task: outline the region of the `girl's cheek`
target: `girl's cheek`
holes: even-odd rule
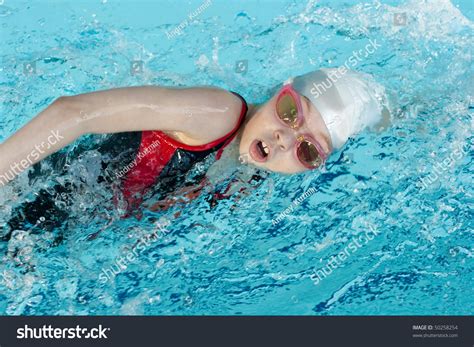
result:
[[[273,156],[271,165],[271,169],[278,171],[289,173],[293,173],[302,171],[300,163],[295,159],[290,151],[289,152],[283,153],[279,152]]]

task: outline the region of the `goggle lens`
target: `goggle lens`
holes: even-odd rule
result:
[[[297,157],[306,167],[311,168],[316,168],[320,166],[323,162],[323,160],[320,156],[318,151],[315,145],[307,140],[303,140],[298,146],[297,151]]]
[[[276,107],[277,115],[283,122],[291,127],[295,127],[297,125],[298,117],[298,111],[297,104],[292,95],[288,93],[284,93],[278,100]]]

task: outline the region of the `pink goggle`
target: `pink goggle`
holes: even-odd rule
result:
[[[277,98],[275,110],[276,117],[287,126],[295,130],[299,128],[304,121],[300,97],[290,84],[283,87],[280,91]],[[323,164],[327,157],[324,151],[318,142],[310,134],[303,134],[296,137],[295,155],[302,164],[309,169],[313,169],[317,168]]]

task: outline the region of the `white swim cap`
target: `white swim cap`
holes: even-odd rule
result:
[[[296,91],[309,99],[320,113],[329,131],[334,150],[341,148],[349,138],[365,128],[375,126],[381,119],[382,103],[385,93],[383,86],[375,82],[371,76],[346,69],[338,69],[333,68],[319,70],[288,80],[285,84],[291,83]]]

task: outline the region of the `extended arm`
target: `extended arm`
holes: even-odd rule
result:
[[[241,105],[239,98],[224,90],[208,87],[184,88],[186,89],[145,86],[141,87],[120,88],[59,98],[16,133],[0,145],[0,186],[4,185],[23,170],[71,143],[83,134],[92,133],[111,133],[131,131],[154,130],[164,131],[183,142],[192,145],[204,144],[222,136],[232,129],[237,119]]]

